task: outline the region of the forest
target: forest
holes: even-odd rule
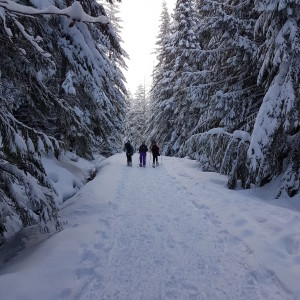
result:
[[[121,43],[117,1],[108,1],[104,5],[95,0],[76,1],[70,0],[22,0],[18,1],[0,0],[0,122],[0,244],[20,229],[38,223],[42,231],[48,232],[47,222],[55,220],[57,229],[61,228],[56,192],[43,167],[42,156],[58,159],[67,150],[90,161],[99,155],[108,157],[121,151],[125,137],[131,139],[136,146],[146,137],[148,142],[155,138],[166,156],[188,157],[197,160],[202,170],[221,173],[228,176],[227,188],[262,186],[280,176],[281,182],[275,197],[286,195],[293,197],[300,192],[300,111],[299,106],[300,31],[300,1],[278,0],[178,0],[171,14],[163,2],[156,46],[157,63],[154,68],[152,88],[148,96],[141,84],[133,96],[126,88],[126,79],[123,74],[128,56]]]

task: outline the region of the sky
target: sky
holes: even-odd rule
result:
[[[54,158],[43,158],[43,166],[58,192],[60,202],[73,194],[75,182],[84,180],[84,173],[88,174],[88,169],[96,167],[100,171],[94,179],[80,188],[75,195],[64,202],[60,213],[61,219],[64,223],[64,231],[41,234],[38,226],[31,226],[23,230],[13,239],[0,248],[0,280],[1,300],[20,299],[24,300],[123,299],[233,299],[298,300],[300,293],[300,239],[299,194],[292,199],[274,199],[280,178],[262,188],[243,190],[230,190],[226,188],[227,177],[219,174],[201,171],[197,162],[186,158],[160,157],[158,167],[152,168],[148,157],[146,169],[137,166],[137,153],[133,157],[133,167],[127,167],[125,153],[115,155],[96,164],[80,159],[74,159],[74,154],[67,153],[58,160]]]
[[[140,1],[142,0],[122,0],[120,7],[120,12],[119,17],[124,21],[121,25],[123,28],[121,35],[124,42],[123,47],[130,56],[130,60],[127,59],[128,71],[124,73],[127,80],[127,88],[134,94],[138,85],[146,83],[145,84],[147,92],[151,86],[152,80],[151,76],[156,60],[154,52],[155,48],[156,38],[159,32],[160,18],[162,7],[162,0]],[[166,0],[170,15],[172,13],[175,6],[176,0]]]

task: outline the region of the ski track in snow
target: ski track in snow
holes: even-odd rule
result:
[[[85,241],[79,244],[80,262],[76,272],[78,286],[74,289],[67,288],[57,294],[57,299],[201,299],[273,299],[294,299],[288,291],[272,271],[265,268],[257,262],[252,252],[242,240],[234,236],[222,228],[222,223],[206,204],[201,203],[201,197],[216,191],[206,189],[204,193],[200,183],[188,189],[176,177],[171,175],[162,165],[154,169],[152,168],[123,167],[118,181],[116,195],[97,215],[97,224],[92,241]],[[242,218],[234,224],[241,228],[246,221]],[[266,222],[261,217],[257,222]],[[181,177],[189,177],[186,173]],[[246,236],[252,232],[245,232]],[[152,176],[154,171],[157,176]]]

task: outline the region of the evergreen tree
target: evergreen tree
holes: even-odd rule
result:
[[[56,192],[48,180],[41,162],[41,156],[48,155],[58,157],[62,149],[71,150],[84,157],[91,158],[96,152],[108,155],[119,151],[121,144],[125,106],[124,102],[126,91],[121,73],[111,62],[106,53],[117,52],[122,56],[122,51],[118,39],[111,26],[106,21],[100,24],[75,21],[64,16],[43,17],[39,10],[44,3],[33,1],[29,2],[36,7],[37,16],[30,18],[26,17],[26,12],[22,15],[9,13],[11,1],[0,3],[0,50],[5,54],[0,62],[0,174],[1,179],[0,194],[0,243],[17,230],[31,224],[39,223],[43,231],[47,231],[47,222],[52,219],[56,220],[58,229],[60,225],[58,218],[59,203],[55,202]],[[57,8],[64,8],[69,5],[75,5],[77,10],[82,9],[92,17],[102,16],[102,20],[107,20],[103,7],[92,0],[82,2],[83,8],[79,3],[67,0],[57,2]],[[1,5],[8,5],[5,10]]]
[[[197,56],[200,69],[198,74],[194,78],[195,83],[192,94],[197,99],[200,104],[200,113],[201,117],[197,126],[193,132],[203,132],[211,128],[217,127],[221,127],[230,132],[243,128],[250,132],[254,125],[247,122],[249,117],[256,114],[260,103],[263,90],[257,87],[256,80],[258,73],[258,69],[252,60],[256,46],[253,36],[253,32],[256,16],[253,12],[253,6],[252,1],[244,1],[241,3],[230,1],[213,1],[205,0],[197,2],[198,21],[197,34],[202,49],[199,51]]]
[[[163,1],[161,14],[160,18],[159,35],[158,33],[156,44],[157,46],[155,50],[156,52],[157,63],[153,71],[153,84],[152,88],[150,92],[150,101],[149,110],[150,116],[147,121],[146,135],[148,138],[147,142],[150,143],[154,138],[156,141],[158,134],[158,129],[163,130],[165,133],[165,128],[158,125],[166,121],[164,113],[160,108],[162,102],[164,98],[168,98],[168,95],[170,95],[170,88],[167,82],[164,77],[168,69],[168,63],[169,43],[171,28],[171,23],[170,16],[168,11],[167,6],[165,1]]]
[[[245,163],[245,153],[238,155],[240,149],[247,151],[249,139],[245,140],[239,136],[248,136],[253,129],[254,121],[257,114],[263,93],[263,89],[257,86],[256,81],[259,71],[253,58],[258,45],[254,39],[254,27],[257,16],[252,1],[245,1],[241,3],[229,1],[218,1],[202,0],[196,2],[196,9],[198,21],[196,30],[201,48],[197,55],[199,70],[193,77],[192,100],[197,105],[196,116],[198,115],[198,122],[191,134],[203,133],[204,141],[211,136],[214,141],[213,145],[218,148],[212,151],[210,147],[202,148],[203,143],[202,134],[198,135],[199,139],[199,151],[204,151],[205,155],[200,156],[202,165],[211,166],[212,170],[218,170],[229,176],[228,186],[233,189],[236,184],[237,173],[248,172],[246,167],[237,169],[235,165]],[[248,175],[242,174],[243,187],[249,186],[249,181],[244,180]],[[222,148],[225,153],[217,158],[210,157],[219,153]],[[216,135],[213,128],[223,128],[221,132]],[[246,133],[240,133],[242,129]],[[242,149],[237,145],[243,145]],[[228,168],[231,164],[233,169]],[[224,164],[228,167],[223,168]]]
[[[204,133],[192,137],[185,147],[185,151],[191,151],[196,155],[202,153],[199,158],[203,166],[219,171],[229,176],[228,186],[233,189],[240,178],[244,187],[249,187],[251,182],[259,186],[264,184],[275,178],[285,170],[281,190],[286,190],[289,195],[293,195],[299,191],[299,157],[295,150],[299,137],[299,91],[296,84],[299,71],[298,53],[299,49],[299,5],[282,1],[253,2],[248,0],[235,5],[232,1],[223,2],[203,0],[198,2],[203,24],[199,23],[197,34],[206,38],[200,42],[205,51],[199,57],[200,65],[206,67],[203,78],[195,85],[195,93],[202,101],[203,111],[200,115],[199,123],[195,131]],[[216,133],[214,128],[222,127],[223,131]],[[288,161],[287,168],[283,169],[283,160]],[[205,143],[209,143],[210,147],[205,147]],[[217,55],[222,50],[222,55]]]
[[[248,188],[251,183],[261,186],[283,173],[282,183],[279,195],[285,190],[291,196],[299,192],[300,184],[300,158],[298,148],[299,140],[299,48],[299,21],[300,11],[298,2],[276,0],[262,1],[246,1],[196,0],[193,11],[190,1],[177,1],[170,38],[166,38],[166,47],[160,47],[158,53],[159,66],[155,68],[154,85],[151,92],[151,117],[146,131],[152,136],[163,141],[165,154],[183,156],[188,155],[199,160],[204,170],[217,171],[228,176],[228,188],[235,188],[239,179],[243,187]],[[188,38],[195,35],[198,40],[193,42],[194,47],[186,47],[192,40]],[[159,36],[169,36],[162,29]],[[163,45],[161,37],[158,42]],[[196,22],[188,22],[194,18]]]
[[[269,0],[264,2],[254,1],[256,9],[260,14],[255,27],[255,34],[261,42],[256,54],[257,60],[260,66],[260,72],[258,78],[258,84],[264,87],[265,93],[255,124],[248,153],[250,160],[250,174],[252,179],[257,185],[261,185],[278,176],[281,172],[285,171],[282,181],[281,190],[286,190],[290,197],[299,192],[300,176],[299,152],[295,151],[295,145],[299,145],[300,115],[299,85],[300,63],[299,59],[300,49],[299,37],[300,3],[296,1]],[[284,160],[288,162],[286,169],[282,169]]]
[[[145,135],[146,123],[148,116],[148,101],[146,93],[145,86],[140,84],[137,88],[133,98],[131,99],[129,108],[127,116],[127,126],[126,136],[132,143],[136,150],[145,139]]]
[[[160,19],[159,33],[157,37],[156,46],[157,46],[155,50],[156,53],[157,63],[155,67],[153,72],[154,80],[155,82],[159,82],[163,75],[165,63],[166,63],[166,56],[168,51],[167,50],[170,37],[171,26],[171,22],[170,17],[168,10],[167,5],[165,1],[163,1],[162,6],[162,10],[161,14]]]
[[[156,84],[165,86],[162,92],[158,95],[156,100],[158,104],[154,108],[154,122],[158,128],[155,139],[159,141],[163,147],[166,154],[171,155],[178,153],[180,147],[186,138],[193,125],[193,119],[189,117],[193,109],[192,102],[190,95],[190,88],[192,83],[190,79],[193,73],[197,70],[196,57],[196,52],[199,48],[194,31],[195,25],[192,3],[190,0],[178,0],[174,12],[174,18],[171,30],[171,34],[166,49],[166,58],[163,75]],[[166,124],[165,120],[169,122]]]
[[[123,27],[121,25],[123,22],[121,18],[117,15],[120,13],[119,4],[118,2],[111,2],[103,1],[103,5],[105,8],[106,13],[112,27],[120,43],[123,43],[122,37],[122,31]],[[116,51],[110,52],[108,56],[109,56],[110,60],[114,61],[114,62],[117,66],[117,68],[127,69],[126,63],[124,59],[129,57],[125,50],[123,48],[121,55],[120,52]],[[122,80],[125,80],[124,76]]]

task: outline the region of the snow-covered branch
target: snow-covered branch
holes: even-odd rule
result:
[[[108,24],[109,22],[108,18],[103,15],[97,17],[93,17],[85,13],[80,3],[76,1],[70,6],[63,9],[59,9],[59,8],[52,5],[46,8],[42,9],[38,9],[33,7],[22,5],[10,0],[0,0],[0,19],[2,19],[5,32],[10,38],[13,37],[13,33],[11,29],[6,25],[7,21],[7,16],[11,17],[13,21],[22,34],[32,45],[38,52],[46,58],[50,58],[52,56],[40,47],[38,43],[41,39],[37,40],[33,35],[26,31],[23,25],[17,20],[16,16],[27,16],[50,15],[56,15],[65,16],[71,19],[69,27],[73,27],[76,22],[92,23]],[[25,50],[19,47],[20,53],[26,54]]]
[[[66,16],[72,19],[71,27],[75,22],[96,23],[108,24],[109,22],[108,18],[104,15],[96,17],[93,17],[85,13],[80,3],[76,1],[70,6],[64,9],[60,9],[52,5],[44,9],[37,9],[32,7],[21,5],[9,0],[0,0],[0,6],[6,10],[10,13],[13,13],[23,15],[59,15]]]

